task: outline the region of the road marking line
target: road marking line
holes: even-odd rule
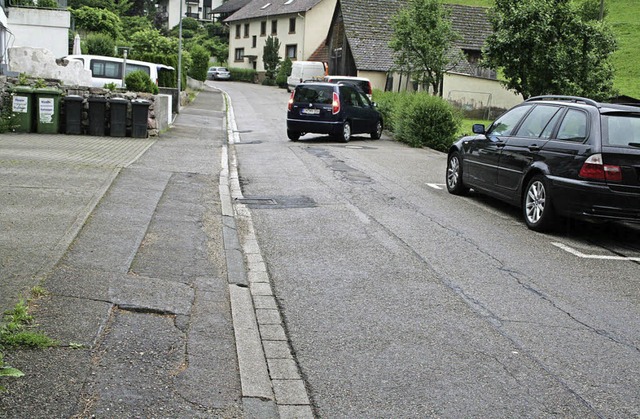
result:
[[[572,254],[577,257],[585,259],[610,260],[631,261],[640,262],[640,257],[610,256],[612,255],[599,255],[585,254],[565,244],[556,242],[552,242],[551,244],[567,252]]]
[[[434,189],[438,190],[442,190],[444,185],[444,184],[427,183],[427,187],[428,186]]]

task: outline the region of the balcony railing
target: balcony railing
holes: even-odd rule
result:
[[[185,16],[188,17],[196,19],[197,19],[201,18],[199,17],[199,13],[185,13]]]

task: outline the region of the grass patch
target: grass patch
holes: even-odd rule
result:
[[[475,124],[484,124],[486,129],[494,121],[475,119],[462,119],[461,124],[456,135],[458,138],[464,136],[473,135],[472,126]]]

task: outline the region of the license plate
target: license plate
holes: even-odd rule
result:
[[[313,115],[317,115],[320,113],[320,109],[304,108],[301,111],[302,114]]]

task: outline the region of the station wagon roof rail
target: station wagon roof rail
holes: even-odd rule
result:
[[[575,96],[553,95],[540,95],[542,96],[537,96],[529,98],[525,101],[528,102],[542,100],[549,100],[568,101],[576,103],[580,102],[599,108],[602,106],[595,101],[591,99],[580,97]]]

